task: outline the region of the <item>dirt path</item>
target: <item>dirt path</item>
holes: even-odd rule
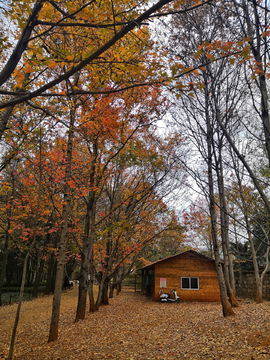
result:
[[[73,323],[76,306],[76,289],[63,295],[63,302],[60,328],[58,341],[54,343],[47,343],[52,298],[50,297],[23,304],[22,310],[23,314],[21,320],[16,343],[15,359],[39,359],[62,360],[71,359],[82,360],[121,359],[125,360],[140,359],[232,359],[270,359],[270,303],[266,302],[258,305],[253,302],[244,302],[236,311],[236,317],[223,319],[221,309],[221,305],[216,303],[196,303],[166,304],[156,303],[128,289],[124,289],[120,295],[111,300],[110,305],[101,307],[99,312],[87,315],[86,319],[75,324]],[[6,359],[11,329],[16,309],[15,305],[0,308],[0,359]]]

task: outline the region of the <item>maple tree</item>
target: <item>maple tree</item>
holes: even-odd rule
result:
[[[37,234],[39,230],[39,215],[40,211],[41,191],[42,174],[41,163],[41,147],[40,150],[38,160],[38,165],[39,163],[38,170],[39,170],[38,175],[38,182],[37,195],[35,199],[36,201],[36,206],[31,209],[35,211],[32,217],[32,221],[31,228],[25,228],[24,224],[22,224],[23,231],[21,237],[23,242],[28,240],[29,242],[28,246],[28,250],[23,263],[23,270],[21,282],[20,292],[18,306],[17,310],[13,329],[10,344],[8,359],[12,359],[13,355],[14,348],[17,329],[23,297],[24,288],[26,276],[27,266],[28,259],[36,243],[37,239]],[[21,222],[24,223],[24,221]]]
[[[241,107],[244,92],[239,90],[243,71],[257,84],[261,99],[260,115],[269,160],[269,120],[267,83],[269,25],[265,20],[268,8],[257,2],[234,2],[224,9],[224,2],[217,2],[214,7],[211,2],[160,1],[146,9],[137,2],[106,2],[102,3],[73,1],[66,3],[45,0],[33,2],[12,2],[3,10],[8,18],[16,23],[15,42],[4,36],[1,45],[1,56],[5,63],[0,72],[1,94],[0,135],[9,149],[4,155],[1,169],[9,169],[20,155],[29,158],[21,166],[22,175],[20,196],[8,202],[8,191],[2,195],[2,230],[5,235],[5,248],[0,281],[4,280],[5,265],[12,233],[20,236],[26,251],[31,238],[35,238],[36,279],[35,290],[36,294],[44,263],[50,258],[50,274],[58,256],[58,262],[50,341],[57,339],[61,293],[64,270],[67,263],[67,244],[74,240],[73,252],[81,252],[80,285],[76,321],[85,317],[88,270],[91,274],[90,289],[92,294],[92,275],[100,270],[100,292],[97,303],[97,308],[106,292],[111,278],[115,287],[126,276],[141,253],[142,233],[148,239],[155,238],[159,208],[165,207],[147,172],[153,176],[159,185],[158,171],[152,173],[152,167],[160,171],[162,162],[155,151],[151,151],[140,141],[151,142],[156,135],[150,134],[150,122],[168,109],[158,104],[165,101],[160,97],[160,83],[172,89],[177,100],[181,101],[186,117],[191,120],[188,127],[207,165],[196,172],[197,180],[209,197],[212,225],[211,233],[222,291],[224,314],[230,313],[221,272],[218,237],[216,204],[219,203],[222,241],[225,260],[225,278],[227,291],[233,296],[233,276],[228,241],[228,224],[223,167],[227,159],[225,137],[248,171],[269,212],[270,207],[266,192],[257,180],[256,175],[235,145],[234,131],[238,128],[240,118],[234,115]],[[163,64],[151,38],[147,21],[153,17],[163,17],[178,13],[189,15],[190,25],[180,17],[169,41],[181,38],[180,53],[172,52]],[[39,144],[36,129],[38,123],[41,132],[53,131],[47,141],[52,144],[41,157],[46,159],[44,169],[37,157],[33,162],[33,153],[38,154]],[[194,18],[211,21],[211,35],[207,26],[199,29],[199,35],[190,46]],[[123,172],[125,186],[113,191],[110,186],[117,177],[119,171]],[[132,178],[132,168],[147,171],[141,176],[147,179],[134,186],[136,177]],[[204,105],[206,118],[205,127],[196,119],[201,112],[197,103]],[[37,194],[38,182],[42,188],[42,201],[37,207]],[[47,245],[42,249],[36,240],[36,233]],[[222,96],[222,81],[228,87],[227,95]],[[32,162],[42,175],[40,180],[35,170],[28,164]],[[231,23],[237,23],[237,30],[232,36]],[[38,214],[40,223],[36,225],[34,211]],[[153,209],[147,218],[145,209]],[[205,181],[209,183],[209,189],[205,191]],[[236,15],[230,12],[234,5]],[[220,27],[221,18],[226,26]],[[138,89],[142,84],[147,90]],[[168,145],[167,154],[173,149]],[[1,185],[8,185],[5,178]],[[253,89],[252,81],[247,84]],[[225,98],[230,100],[221,105]],[[175,137],[175,143],[181,141]]]
[[[2,262],[0,277],[0,306],[2,306],[2,299],[1,301],[3,285],[6,278],[6,269],[8,257],[10,240],[11,224],[10,218],[12,214],[10,202],[8,201],[14,192],[14,187],[12,186],[14,183],[14,173],[10,168],[9,171],[5,174],[2,173],[1,180],[1,222],[0,229],[1,237],[5,239],[4,244],[2,252],[2,259],[1,264]]]
[[[147,101],[148,92],[138,92],[138,90],[126,94],[121,99],[114,95],[106,97],[101,96],[96,98],[94,103],[85,103],[85,117],[79,130],[83,140],[88,158],[84,156],[84,160],[90,165],[84,169],[84,188],[80,187],[82,192],[86,206],[84,218],[84,234],[82,238],[82,262],[80,276],[80,284],[77,314],[77,318],[84,318],[86,302],[87,286],[87,278],[89,262],[92,256],[93,244],[95,233],[96,204],[103,191],[107,178],[112,170],[110,165],[139,129],[146,126],[144,112],[148,105],[152,110],[156,105],[149,103],[155,99],[151,96]],[[137,104],[136,96],[140,93],[140,99],[145,98],[145,104],[141,105]],[[135,114],[134,109],[138,107]]]
[[[116,202],[117,209],[107,220],[102,227],[102,231],[97,233],[97,238],[95,255],[96,267],[100,280],[100,289],[96,304],[97,309],[102,298],[103,303],[107,303],[108,284],[110,280],[118,271],[121,266],[121,274],[122,272],[124,263],[127,274],[128,262],[130,262],[130,268],[145,246],[154,240],[158,240],[166,228],[170,227],[171,217],[166,214],[166,207],[159,197],[156,188],[162,184],[160,178],[150,185],[143,176],[136,175],[132,181],[133,186],[129,189],[124,181],[119,189],[113,188],[114,192],[117,191],[118,195],[108,194],[109,199],[108,203],[109,209],[113,204],[111,203],[119,200],[123,203],[120,207]],[[108,209],[105,213],[111,213]],[[122,202],[120,196],[124,198]]]
[[[77,183],[81,185],[83,184],[85,180],[80,177],[79,179],[77,175],[81,175],[85,176],[84,172],[79,173],[81,169],[85,168],[85,157],[83,157],[81,161],[77,156],[79,155],[78,149],[72,151],[76,157],[76,167],[72,166],[72,180],[70,175],[65,180],[65,174],[63,166],[60,169],[61,164],[65,166],[71,166],[71,160],[65,160],[63,155],[64,155],[66,151],[65,148],[67,145],[66,141],[61,136],[58,138],[54,138],[50,149],[50,153],[47,151],[45,158],[44,166],[45,172],[44,178],[44,182],[49,181],[51,185],[47,190],[48,196],[51,198],[53,207],[58,211],[58,216],[61,211],[61,193],[68,191],[68,195],[77,193],[73,200],[78,201],[79,198],[84,197],[89,190],[89,184],[91,190],[91,184],[86,183],[85,189],[81,186],[78,191],[77,187],[75,190],[75,178]],[[112,106],[108,104],[112,104],[111,98],[107,98],[108,110],[106,110],[105,101],[104,103],[105,98],[103,97],[101,98],[103,106],[98,111],[98,107],[96,104],[96,109],[94,113],[92,108],[91,111],[91,116],[93,117],[89,124],[95,125],[88,128],[84,125],[86,118],[81,118],[81,126],[75,131],[76,135],[77,147],[82,144],[80,136],[85,140],[82,141],[87,141],[87,136],[90,137],[88,141],[93,142],[94,136],[101,143],[101,134],[103,130],[104,135],[104,139],[105,143],[110,144],[111,140],[108,136],[111,132],[112,138],[114,138],[113,127],[118,128],[119,132],[122,136],[121,141],[124,139],[123,135],[129,138],[128,133],[123,132],[124,128],[123,125],[124,123],[120,124],[114,123],[111,119],[111,123],[107,121],[106,116],[112,117],[113,113],[117,116],[117,107],[113,110]],[[134,98],[138,97],[136,91],[133,95],[127,94],[127,98],[130,104],[134,104]],[[150,109],[149,105],[152,101],[151,109],[157,106],[153,102],[151,98],[144,102],[145,108]],[[127,116],[129,121],[126,124],[130,127],[130,115],[132,107],[130,109],[127,105]],[[59,218],[56,221],[53,232],[58,233],[60,229],[59,224],[57,225]],[[105,147],[106,152],[108,155],[110,160],[112,160],[114,156],[111,156],[110,149]],[[59,283],[56,287],[58,292],[61,291],[61,284],[60,275],[58,283]],[[98,116],[99,112],[105,118],[98,124]],[[66,122],[69,121],[63,118],[64,113],[62,110],[62,117],[61,121],[66,127]],[[67,119],[69,110],[72,112],[73,108],[66,107],[65,111]],[[52,249],[50,259],[54,260],[53,259],[55,250]],[[44,202],[44,207],[48,209],[49,208],[48,204]],[[114,101],[115,105],[119,101],[117,97]],[[146,92],[143,92],[147,98],[150,95]],[[121,106],[118,106],[118,109],[122,109],[122,103],[120,103]],[[142,123],[138,128],[146,126]],[[62,253],[64,256],[64,247],[62,247]],[[140,114],[140,121],[142,121],[142,114]],[[131,133],[133,133],[134,129],[130,128]],[[75,168],[79,166],[77,165],[81,166],[79,170]],[[153,112],[151,116],[151,122],[153,118]],[[102,157],[98,161],[106,159]],[[57,248],[56,243],[52,247]],[[59,132],[61,135],[61,128],[59,128]],[[61,190],[57,190],[57,186],[59,189],[59,184]],[[24,131],[28,130],[25,127],[23,130]],[[54,147],[58,144],[58,149]],[[66,185],[68,190],[64,190]],[[65,221],[69,221],[66,216]],[[58,251],[58,261],[60,255]],[[86,101],[85,106],[89,105]],[[140,100],[143,98],[140,96]],[[118,151],[116,148],[116,154]],[[65,199],[63,205],[65,205]],[[79,152],[82,154],[82,151]],[[134,117],[134,113],[132,116]],[[92,161],[90,158],[90,162]],[[38,263],[38,256],[37,261]],[[58,302],[59,305],[59,299]]]
[[[45,92],[50,89],[53,95],[61,95],[62,90],[58,90],[57,85],[85,68],[95,69],[100,60],[104,71],[104,64],[109,63],[108,72],[104,72],[109,79],[110,68],[114,63],[110,57],[110,49],[117,55],[117,47],[121,39],[126,39],[129,34],[134,39],[143,37],[144,32],[137,28],[141,25],[145,26],[143,22],[158,13],[162,7],[165,14],[175,11],[181,11],[186,12],[190,10],[185,8],[185,3],[166,0],[159,1],[145,9],[138,4],[133,2],[128,3],[114,2],[112,7],[110,2],[103,3],[101,8],[96,2],[80,3],[80,1],[73,1],[66,4],[42,0],[34,2],[23,2],[19,4],[12,2],[9,6],[7,14],[12,22],[13,21],[20,26],[17,32],[17,43],[11,55],[5,54],[6,62],[0,74],[0,83],[4,88],[1,93],[5,95],[4,100],[0,106],[1,109],[7,109],[3,114],[1,125],[1,136],[6,127],[7,123],[16,104],[28,101],[42,95],[48,96]],[[70,55],[68,46],[72,46],[77,37],[87,39],[84,55],[80,51]],[[60,72],[51,72],[57,62],[61,62],[63,66]],[[10,91],[4,85],[12,83],[13,78],[18,86]],[[93,86],[91,92],[102,91],[102,81],[97,81],[98,85],[97,89]],[[65,40],[63,45],[57,44],[57,37]],[[190,6],[202,6],[201,2],[194,1]],[[9,39],[5,39],[5,45],[10,47]],[[31,75],[25,80],[25,73]],[[56,41],[57,47],[50,45]],[[73,29],[69,36],[68,29]],[[134,86],[131,81],[127,86]],[[117,57],[115,63],[120,63]],[[22,87],[24,94],[19,91]],[[130,53],[133,50],[129,47]],[[45,74],[48,80],[44,79]],[[128,62],[124,62],[126,67]],[[14,100],[9,98],[14,96]]]
[[[9,227],[8,231],[11,249],[21,251],[27,249],[29,239],[33,234],[35,220],[33,220],[38,213],[38,225],[36,229],[38,242],[45,236],[49,229],[48,225],[53,208],[50,205],[50,200],[44,190],[45,186],[44,171],[42,164],[46,151],[48,145],[46,136],[40,128],[36,128],[32,134],[28,134],[28,142],[25,142],[20,148],[19,154],[17,148],[18,142],[21,146],[21,137],[19,133],[14,133],[12,139],[7,140],[11,148],[11,152],[15,152],[16,156],[2,173],[1,186],[2,184],[2,196],[6,198],[6,202],[2,210],[7,212],[8,217],[2,217],[2,221]],[[40,188],[41,204],[37,210],[37,202],[38,196],[36,191]],[[37,153],[32,145],[38,141]],[[5,156],[9,157],[9,151]],[[4,270],[5,266],[3,266],[2,271]]]
[[[58,331],[58,327],[60,312],[61,293],[62,289],[63,278],[65,261],[66,251],[66,245],[68,234],[68,219],[70,211],[71,191],[71,169],[72,165],[73,145],[74,131],[76,114],[77,106],[76,102],[76,97],[71,98],[69,124],[67,147],[66,150],[66,158],[64,182],[64,189],[62,217],[61,235],[60,240],[58,247],[58,258],[53,303],[51,321],[49,335],[49,341],[53,341],[57,339]],[[74,80],[74,84],[76,87],[78,79],[77,75]]]
[[[65,250],[67,238],[67,227],[70,208],[71,193],[74,192],[74,182],[71,178],[72,151],[74,132],[75,117],[76,105],[69,104],[66,108],[67,118],[69,113],[71,123],[69,126],[69,139],[67,142],[67,147],[65,165],[66,171],[62,173],[60,178],[58,173],[55,178],[50,178],[55,182],[63,181],[63,191],[64,195],[62,219],[63,223],[60,240],[58,246],[58,272],[56,276],[56,280],[54,302],[51,328],[50,339],[55,339],[57,331],[57,325],[59,317],[59,311],[61,295],[61,288],[65,258]],[[112,124],[106,124],[106,118],[103,123],[97,125],[97,135],[95,133],[94,129],[90,127],[91,128],[87,129],[91,131],[90,136],[94,136],[100,135],[98,128],[102,128],[104,125],[108,132],[112,131]],[[54,107],[58,112],[61,111],[62,122],[67,120],[63,120],[63,111],[60,110],[59,103]],[[134,107],[134,98],[128,94],[129,100],[132,101]],[[123,131],[123,127],[116,125],[120,131]],[[110,107],[110,117],[112,114],[112,107]],[[81,126],[82,134],[85,126]],[[51,111],[46,113],[51,117]],[[71,81],[67,85],[72,87]],[[48,171],[48,164],[46,164],[46,171]],[[109,143],[111,140],[104,138]],[[104,97],[103,96],[102,101],[104,106]],[[100,110],[104,113],[104,107]],[[25,125],[22,131],[26,131]],[[96,115],[92,112],[94,119]],[[145,106],[147,106],[147,102],[145,102]],[[119,153],[117,149],[115,153]],[[110,159],[114,159],[112,155]],[[148,96],[146,92],[146,96]],[[148,101],[149,104],[150,99]]]
[[[28,123],[24,122],[23,130],[20,127],[21,122],[18,122],[18,131],[11,136],[11,131],[9,134],[10,138],[6,136],[6,140],[15,150],[16,157],[21,158],[20,168],[23,174],[16,173],[17,179],[22,174],[24,183],[20,190],[20,197],[12,200],[12,205],[17,207],[13,213],[12,224],[15,224],[15,232],[21,232],[21,239],[28,245],[27,241],[33,237],[30,249],[25,259],[27,264],[27,257],[35,245],[36,259],[36,277],[34,289],[34,296],[37,291],[41,275],[42,266],[46,257],[46,248],[48,247],[50,239],[50,234],[59,231],[59,225],[48,225],[53,221],[52,216],[54,212],[56,204],[60,207],[62,201],[61,196],[58,196],[57,202],[51,202],[51,196],[54,192],[54,187],[50,186],[49,190],[46,182],[47,178],[59,182],[59,174],[52,174],[43,176],[45,170],[48,171],[48,165],[50,154],[48,136],[50,132],[40,126],[35,130],[36,125],[33,121],[33,114],[29,122],[33,127],[33,132],[29,131]],[[18,147],[17,145],[20,140],[20,134],[21,130],[23,134],[27,134],[27,140],[23,146]],[[41,248],[38,247],[36,239],[42,239],[41,244]],[[35,149],[34,145],[36,142],[35,138],[40,142]],[[62,287],[62,279],[60,279],[60,288],[60,292]],[[40,173],[36,177],[36,168]],[[35,194],[38,187],[39,195]],[[64,157],[60,156],[60,163]],[[64,248],[64,261],[66,256]],[[37,116],[37,124],[40,120]],[[41,142],[44,136],[45,142]],[[18,156],[18,148],[21,150]],[[43,241],[43,237],[47,238]],[[36,149],[38,153],[35,153]]]
[[[84,162],[89,162],[89,166],[85,167],[84,174],[85,178],[84,187],[80,186],[80,190],[84,195],[84,201],[86,205],[86,211],[84,217],[84,229],[82,239],[82,249],[81,256],[82,260],[80,278],[79,295],[76,320],[85,318],[86,298],[88,286],[88,273],[93,251],[93,245],[98,232],[97,224],[103,221],[111,223],[111,226],[115,227],[114,223],[121,220],[114,220],[123,210],[126,206],[126,202],[133,200],[134,204],[131,209],[147,195],[140,195],[140,191],[149,191],[150,195],[155,185],[150,186],[143,183],[143,175],[134,175],[135,168],[154,167],[162,167],[162,162],[155,150],[151,149],[152,136],[155,118],[159,118],[162,107],[158,106],[159,97],[156,91],[143,91],[134,89],[126,94],[118,105],[118,96],[112,95],[108,97],[97,98],[91,110],[86,102],[87,110],[85,116],[90,118],[79,130],[88,153],[88,158],[84,156]],[[126,197],[114,198],[109,209],[103,209],[105,198],[109,193],[111,179],[118,176],[119,172],[125,174],[127,171],[125,185],[121,193]],[[118,257],[118,264],[108,278],[103,277],[99,299],[96,307],[99,307],[104,282],[108,283],[110,279],[122,264],[123,260],[128,254]],[[117,246],[114,250],[116,255],[125,233],[122,233],[116,242]],[[93,267],[89,278],[93,278]],[[136,250],[131,247],[131,254]],[[132,183],[138,181],[137,187]],[[141,229],[145,229],[145,225],[141,225]],[[110,115],[110,122],[106,117]],[[143,138],[148,145],[144,145]],[[138,231],[134,225],[134,232]],[[172,140],[169,146],[173,146]],[[154,208],[159,206],[157,202]],[[103,214],[101,219],[99,214]],[[123,222],[128,221],[123,218]],[[125,100],[125,106],[122,105]]]
[[[41,72],[42,76],[35,76],[34,81],[30,81],[31,87],[41,86],[46,74],[50,73],[50,77],[55,74],[56,76],[62,71],[66,72],[66,67],[74,66],[74,63],[79,59],[80,62],[82,55],[81,51],[79,54],[77,49],[78,43],[78,38],[83,39],[83,42],[79,41],[79,46],[87,48],[90,46],[88,41],[87,45],[83,38],[86,35],[89,39],[89,35],[93,36],[93,33],[99,33],[101,40],[106,42],[110,34],[114,33],[114,30],[105,32],[94,26],[94,30],[87,30],[86,32],[82,30],[78,33],[73,33],[73,38],[67,38],[65,31],[53,31],[48,34],[45,30],[45,36],[39,34],[36,39],[40,36],[44,48],[41,53],[38,49],[39,44],[34,41],[35,45],[28,51],[27,56],[22,60],[25,60],[24,72],[27,74],[31,74],[34,72]],[[52,320],[50,340],[55,338],[56,335],[51,334],[57,330],[57,324],[59,317],[59,310],[61,295],[61,285],[63,274],[63,267],[65,256],[65,249],[67,238],[67,226],[69,213],[70,189],[73,185],[70,178],[71,174],[70,173],[72,153],[72,139],[74,131],[73,127],[75,115],[71,108],[71,118],[73,122],[70,126],[70,138],[67,153],[67,160],[66,175],[64,181],[65,185],[64,194],[64,198],[63,219],[64,225],[59,246],[58,270],[56,278],[55,293],[54,300],[56,304],[52,306],[56,315],[52,315]],[[94,88],[93,73],[95,76],[99,86],[103,83],[108,84],[108,80],[115,82],[116,78],[115,76],[111,77],[112,70],[112,66],[114,63],[118,64],[120,60],[116,57],[121,55],[121,60],[125,65],[125,69],[130,62],[133,67],[138,65],[138,55],[135,62],[130,58],[133,54],[131,51],[123,53],[122,49],[124,44],[120,44],[120,47],[114,49],[115,57],[114,62],[110,62],[110,67],[102,66],[102,72],[93,64],[93,69],[90,74],[92,88]],[[45,4],[45,2],[38,2],[34,8],[31,20],[30,30],[28,25],[26,32],[31,32],[31,26],[33,26],[35,21],[39,25],[45,26],[45,21],[39,22],[36,16],[38,14],[43,18],[47,16],[55,21],[60,21],[58,19],[60,8],[56,6],[56,11],[52,12],[51,4]],[[29,81],[29,76],[23,76],[23,72],[15,71],[17,82],[16,86],[20,87],[25,85],[25,80]],[[90,11],[84,7],[85,13],[80,12],[80,20],[92,18],[98,9],[94,6]],[[71,56],[66,56],[66,52],[67,46],[72,47],[75,53],[78,53],[78,59]],[[69,10],[76,11],[81,11],[79,3],[74,3]],[[139,30],[137,35],[142,42],[148,39],[145,37],[143,32]],[[52,56],[41,62],[42,54],[44,54],[44,50]],[[74,84],[68,81],[66,86],[73,91],[72,87]],[[36,102],[30,105],[33,107],[43,107]],[[64,87],[62,86],[56,90],[60,91],[60,96],[62,95]],[[78,83],[79,77],[77,77],[75,84],[79,89],[80,84]],[[68,64],[63,61],[59,64],[59,55],[63,60],[68,61]],[[107,12],[107,8],[103,7],[102,12],[103,13]],[[122,57],[126,54],[128,54],[127,60]],[[94,40],[91,45],[99,46],[99,44],[96,45]],[[133,41],[127,40],[130,46]],[[7,67],[5,67],[5,77],[7,73]],[[133,47],[136,55],[137,48]],[[120,67],[120,71],[118,68],[118,74],[122,72]],[[110,27],[115,28],[115,23]],[[30,8],[24,8],[25,12]],[[53,60],[57,56],[57,62]],[[103,73],[105,81],[102,79],[102,75]],[[106,55],[111,58],[111,54]],[[52,15],[48,15],[51,11]],[[131,80],[135,80],[133,76]],[[62,56],[60,54],[62,50]],[[50,26],[51,24],[46,24]]]

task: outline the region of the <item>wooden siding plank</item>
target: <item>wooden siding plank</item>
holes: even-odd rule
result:
[[[162,261],[155,264],[155,300],[159,301],[160,278],[167,278],[167,287],[166,292],[168,292],[174,288],[176,289],[181,301],[220,301],[220,293],[216,270],[214,261],[208,260],[204,258],[201,258],[193,254],[189,254],[186,256],[181,256]],[[199,290],[181,290],[181,277],[199,277]]]

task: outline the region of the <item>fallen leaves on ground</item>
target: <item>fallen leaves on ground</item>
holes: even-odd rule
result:
[[[270,312],[269,301],[259,305],[252,301],[241,301],[240,307],[235,309],[235,317],[223,318],[220,303],[161,303],[155,302],[129,289],[124,289],[120,295],[113,298],[108,306],[102,306],[97,313],[88,313],[85,320],[74,323],[76,303],[77,290],[72,290],[63,295],[59,333],[59,341],[52,343],[47,343],[52,298],[48,297],[22,304],[22,314],[15,346],[15,359],[41,359],[60,360],[73,359],[80,360],[121,359],[213,359],[248,359],[253,360],[270,358]],[[10,336],[16,309],[16,305],[0,308],[1,329],[0,344],[0,359],[6,359],[8,351]]]

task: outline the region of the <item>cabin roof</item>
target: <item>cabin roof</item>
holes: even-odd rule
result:
[[[154,262],[150,264],[145,266],[138,269],[136,270],[152,269],[156,266],[155,265],[161,262],[177,257],[183,257],[186,255],[194,255],[200,258],[207,259],[205,260],[211,261],[215,261],[215,260],[211,258],[196,251],[192,250],[189,250],[187,251],[161,259]]]

